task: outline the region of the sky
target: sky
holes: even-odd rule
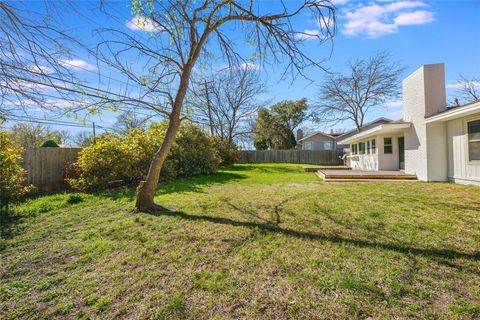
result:
[[[480,75],[480,0],[462,1],[369,1],[335,0],[337,20],[337,34],[331,42],[321,43],[314,37],[305,39],[304,48],[308,55],[323,62],[322,66],[334,72],[345,72],[345,64],[350,60],[367,59],[382,51],[390,52],[393,60],[406,66],[402,79],[424,64],[445,63],[446,71],[447,99],[452,100],[458,93],[457,82],[460,74],[468,78]],[[149,32],[155,27],[147,22],[144,26],[138,26],[129,9],[128,2],[116,2],[114,7],[117,18],[113,20],[92,9],[96,3],[76,1],[79,12],[64,12],[63,20],[69,30],[88,45],[93,46],[98,40],[94,31],[99,28],[111,26],[120,27],[137,35],[144,34],[146,40]],[[301,99],[306,96],[311,106],[318,102],[318,88],[326,74],[321,69],[313,68],[307,69],[308,80],[300,77],[281,80],[282,66],[271,66],[258,67],[258,71],[267,82],[269,90],[267,97],[273,101]],[[83,52],[75,52],[76,56],[65,58],[65,64],[78,73],[78,76],[91,82],[97,81],[93,75],[96,71],[95,61]],[[367,117],[366,122],[382,116],[396,120],[402,117],[401,100],[388,101],[384,107],[373,110]],[[296,28],[309,34],[316,34],[320,26],[311,16],[301,15],[293,21]],[[90,118],[100,126],[113,127],[117,114],[107,113]],[[308,122],[306,126],[312,130],[343,130],[352,128],[353,124],[347,121],[328,128]],[[248,45],[240,40],[236,41],[239,51],[247,55],[249,51]],[[258,5],[268,10],[272,3],[268,1],[258,1]],[[40,15],[42,11],[38,2],[30,2],[33,8],[37,7]],[[40,111],[34,111],[36,117],[50,117]],[[219,60],[212,68],[220,68],[226,64]],[[70,128],[73,132],[86,131],[82,128]],[[295,1],[287,1],[287,5],[296,5]],[[232,38],[237,35],[232,31]]]

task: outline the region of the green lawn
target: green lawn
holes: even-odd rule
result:
[[[398,182],[324,184],[312,173],[303,173],[300,165],[273,165],[239,165],[221,171],[214,175],[177,181],[158,188],[157,202],[177,208],[176,213],[143,214],[131,215],[134,194],[132,189],[100,194],[52,194],[28,200],[15,210],[19,217],[2,226],[3,238],[0,245],[0,319],[62,318],[101,319],[160,319],[164,318],[217,319],[333,319],[356,318],[391,319],[471,319],[480,317],[480,188],[442,183]]]

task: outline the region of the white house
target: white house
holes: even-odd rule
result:
[[[349,144],[351,152],[349,157],[352,168],[362,170],[403,170],[408,174],[415,174],[420,181],[453,181],[459,183],[480,185],[480,99],[465,105],[451,108],[447,107],[444,68],[444,64],[432,64],[422,66],[403,81],[403,106],[404,116],[402,120],[388,122],[367,129],[339,141],[338,144]]]

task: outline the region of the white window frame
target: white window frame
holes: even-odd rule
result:
[[[394,152],[393,147],[393,137],[383,137],[383,154],[393,155]],[[385,146],[389,146],[391,147],[391,151],[390,153],[386,153],[385,150]],[[385,143],[385,139],[390,139],[390,141],[391,141],[389,145],[386,145]]]
[[[465,139],[465,147],[466,153],[465,155],[467,164],[476,165],[480,165],[480,160],[470,160],[469,144],[468,131],[468,123],[476,121],[480,121],[480,117],[476,116],[468,118],[467,117],[464,121]]]

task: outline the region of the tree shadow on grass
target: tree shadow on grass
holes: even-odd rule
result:
[[[234,181],[238,181],[247,178],[247,176],[242,174],[220,171],[209,175],[188,177],[189,178],[182,178],[167,182],[160,182],[157,188],[156,196],[167,194],[172,194],[186,192],[204,193],[203,188],[209,186],[228,183]],[[114,200],[125,199],[132,201],[135,199],[136,186],[134,185],[103,191],[96,192],[95,195],[106,197]]]
[[[242,227],[255,229],[259,229],[265,232],[271,232],[293,237],[297,238],[331,242],[331,243],[348,244],[363,248],[382,249],[407,254],[411,254],[436,259],[465,259],[473,261],[480,261],[480,252],[469,253],[447,249],[423,248],[384,243],[379,243],[371,241],[356,239],[351,239],[336,235],[332,235],[322,234],[279,227],[279,226],[273,223],[262,223],[247,221],[239,221],[228,218],[205,215],[193,215],[180,211],[175,212],[159,212],[151,214],[157,216],[166,216],[179,218],[192,221],[207,221],[213,223],[238,227]]]
[[[0,252],[4,250],[5,248],[3,241],[12,238],[16,235],[21,231],[20,223],[22,218],[21,216],[10,211],[5,210],[0,212]]]
[[[224,184],[241,180],[247,178],[247,175],[228,172],[220,171],[213,174],[202,176],[198,176],[183,178],[169,182],[164,183],[160,183],[157,189],[157,195],[164,194],[169,194],[181,192],[190,192],[203,193],[203,187],[208,186],[220,184]]]

